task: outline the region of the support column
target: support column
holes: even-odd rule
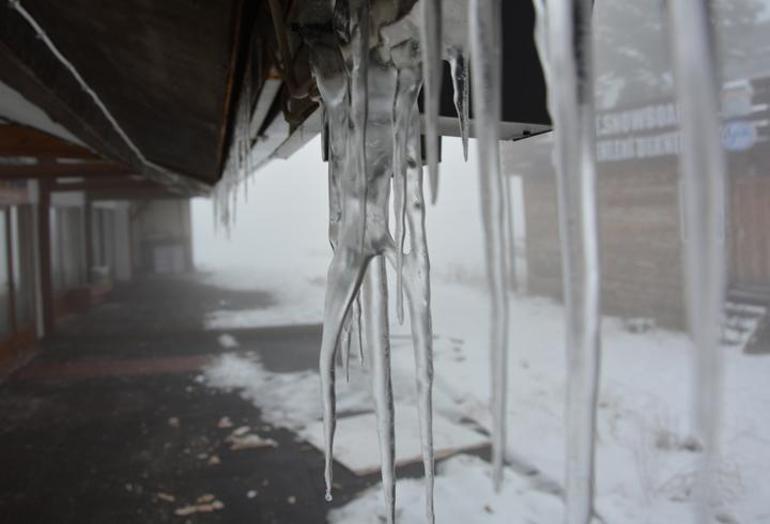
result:
[[[85,257],[86,281],[90,285],[92,282],[93,252],[93,230],[92,219],[93,211],[92,202],[90,196],[86,193],[85,198],[83,224],[84,229]]]
[[[40,293],[42,316],[43,337],[53,335],[55,324],[54,298],[51,269],[51,255],[50,214],[51,196],[49,182],[42,179],[39,183],[39,191],[37,209],[37,228],[38,244]]]
[[[8,284],[9,324],[11,334],[15,336],[18,330],[17,322],[16,305],[15,270],[14,255],[13,228],[15,224],[12,223],[13,219],[13,214],[12,207],[6,207],[5,233],[6,241],[7,270]]]

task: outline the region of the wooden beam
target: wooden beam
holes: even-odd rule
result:
[[[82,182],[68,183],[55,183],[50,186],[52,192],[92,191],[106,190],[109,191],[119,191],[125,189],[160,189],[165,190],[165,187],[153,181],[145,179],[122,178],[110,177],[105,179],[97,178],[86,179]]]
[[[87,197],[94,201],[117,200],[163,200],[172,199],[172,200],[189,198],[188,196],[170,192],[160,187],[154,188],[123,188],[94,190],[88,191]]]
[[[0,180],[48,179],[59,177],[96,177],[114,175],[130,175],[135,173],[126,167],[110,162],[103,162],[66,163],[53,163],[26,165],[0,165]]]
[[[0,156],[13,156],[44,158],[98,159],[97,155],[84,147],[30,127],[16,124],[0,125]]]
[[[104,176],[78,177],[74,177],[67,179],[52,179],[50,185],[51,191],[55,192],[68,191],[82,191],[90,189],[96,189],[129,186],[133,186],[137,184],[144,184],[156,186],[160,186],[160,184],[152,180],[132,175],[106,175]]]

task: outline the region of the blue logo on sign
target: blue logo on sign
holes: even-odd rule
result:
[[[757,137],[757,133],[756,128],[753,123],[745,121],[738,121],[726,124],[723,129],[722,139],[723,147],[728,151],[734,152],[741,151],[745,151],[751,148],[756,143]]]

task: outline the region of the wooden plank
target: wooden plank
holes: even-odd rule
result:
[[[14,124],[0,125],[0,156],[7,156],[12,157],[16,156],[25,157],[48,158],[93,159],[99,158],[93,152],[86,148],[30,127]]]

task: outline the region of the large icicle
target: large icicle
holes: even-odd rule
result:
[[[345,63],[336,38],[332,35],[312,37],[311,60],[319,91],[323,100],[329,124],[330,216],[329,236],[335,254],[329,269],[325,306],[324,327],[319,364],[324,412],[326,499],[331,500],[333,439],[335,428],[335,356],[350,304],[354,299],[368,259],[362,254],[361,241],[363,224],[362,193],[360,178],[354,170],[350,151],[353,134],[351,127],[351,107],[349,85]]]
[[[549,109],[554,122],[556,146],[554,157],[556,162],[564,298],[566,314],[566,344],[568,368],[567,403],[567,446],[565,522],[572,524],[588,524],[593,515],[596,408],[600,360],[600,276],[596,197],[594,95],[592,63],[592,0],[534,0],[537,16],[536,38],[549,87]]]
[[[443,71],[442,56],[442,0],[419,0],[421,7],[420,32],[423,63],[424,89],[424,103],[426,156],[428,164],[431,195],[431,201],[435,204],[437,200],[439,180],[439,139],[438,124]]]
[[[404,286],[408,300],[416,360],[421,439],[426,477],[426,510],[429,521],[433,523],[433,451],[431,401],[432,373],[432,330],[430,318],[429,267],[425,235],[420,146],[420,117],[416,107],[416,97],[421,85],[418,43],[413,35],[390,41],[387,45],[363,49],[354,16],[352,35],[341,32],[339,37],[326,33],[306,35],[322,100],[330,123],[335,114],[335,103],[339,108],[340,126],[347,128],[345,139],[338,139],[346,147],[331,147],[330,162],[339,166],[331,170],[340,175],[330,183],[330,200],[339,202],[339,212],[332,206],[332,217],[339,216],[339,222],[330,223],[330,240],[335,248],[328,274],[320,364],[324,415],[327,497],[331,497],[332,475],[332,456],[335,422],[334,360],[341,336],[345,336],[346,324],[358,326],[356,299],[365,273],[367,284],[363,308],[378,416],[383,464],[383,478],[389,523],[394,521],[393,460],[392,456],[393,416],[390,388],[387,331],[387,296],[384,287],[383,261],[386,257],[395,267],[402,267]],[[390,179],[401,171],[401,201],[396,210],[403,210],[401,230],[408,229],[410,245],[409,254],[397,254],[397,246],[389,230]],[[361,66],[366,62],[366,78],[362,78]],[[330,145],[338,142],[330,130]],[[363,173],[367,184],[360,182]],[[360,53],[368,53],[365,61]],[[366,93],[355,93],[364,88]]]
[[[723,241],[726,211],[726,187],[725,160],[721,142],[719,87],[713,29],[708,1],[702,0],[677,0],[668,3],[673,57],[681,124],[681,144],[680,163],[684,194],[685,269],[689,325],[694,346],[695,364],[695,429],[704,449],[697,478],[695,520],[702,523],[712,522],[719,497],[716,484],[719,464],[719,434],[722,398],[722,363],[720,343],[720,329],[725,290],[725,253]]]
[[[454,103],[458,116],[458,120],[463,149],[464,160],[468,161],[469,125],[469,105],[468,71],[467,59],[464,49],[453,47],[449,51],[449,60],[453,85],[453,97]]]
[[[334,356],[344,321],[359,289],[362,277],[371,258],[393,248],[392,241],[388,228],[388,209],[392,168],[392,132],[391,111],[395,90],[395,71],[391,67],[374,60],[367,65],[367,78],[349,82],[345,79],[335,84],[336,91],[324,94],[324,90],[320,88],[323,100],[346,91],[351,84],[353,90],[350,94],[351,109],[363,98],[374,111],[362,120],[359,113],[370,110],[358,107],[359,115],[351,114],[348,120],[350,129],[346,151],[348,168],[344,170],[339,186],[342,211],[337,237],[337,244],[328,273],[320,365],[324,410],[327,498],[331,498],[333,440],[335,427]],[[361,184],[362,135],[370,149],[366,157],[366,184]],[[361,50],[354,37],[351,62],[360,64],[362,59],[355,54]],[[365,86],[369,91],[367,95],[356,94],[355,89]],[[319,83],[328,83],[322,75],[316,75]],[[389,100],[387,111],[383,110],[385,100]],[[360,124],[366,126],[366,134],[359,128]],[[352,67],[354,77],[361,72]]]
[[[380,444],[381,474],[386,507],[386,516],[388,524],[395,523],[395,448],[393,395],[391,377],[389,329],[388,322],[388,298],[386,270],[384,257],[380,255],[373,258],[366,274],[362,291],[365,325],[366,341],[370,351],[372,378],[372,387]]]
[[[506,400],[507,378],[508,311],[507,254],[502,178],[499,147],[499,123],[501,116],[502,92],[501,19],[501,0],[470,0],[469,8],[471,55],[474,68],[472,76],[474,104],[478,142],[478,164],[482,213],[491,313],[490,339],[493,425],[492,435],[493,451],[493,476],[496,489],[502,484],[506,439]]]

